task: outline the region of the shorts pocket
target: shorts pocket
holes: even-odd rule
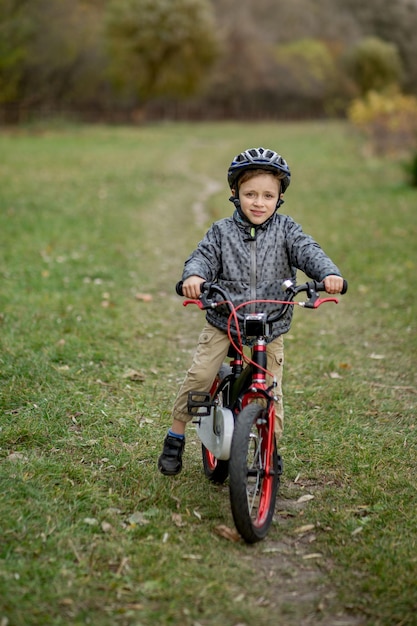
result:
[[[205,327],[202,331],[199,337],[198,342],[199,344],[204,345],[209,343],[217,332],[215,328],[209,328]]]
[[[282,366],[283,366],[284,362],[284,346],[282,337],[273,341],[274,345],[270,344],[269,349],[267,352],[269,364],[272,369],[277,369]]]

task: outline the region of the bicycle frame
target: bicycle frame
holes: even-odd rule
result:
[[[236,353],[231,360],[232,372],[221,381],[215,381],[209,394],[191,392],[189,406],[197,408],[195,424],[198,436],[207,449],[213,455],[212,464],[216,463],[214,458],[227,461],[230,457],[230,447],[235,417],[249,404],[257,401],[265,405],[268,416],[269,431],[268,447],[272,445],[275,421],[274,398],[272,391],[274,384],[268,388],[266,384],[266,343],[262,338],[258,338],[252,349],[251,358],[246,368],[242,368],[242,360]],[[218,406],[218,397],[223,397],[222,407]],[[270,472],[269,462],[266,461],[265,472]]]

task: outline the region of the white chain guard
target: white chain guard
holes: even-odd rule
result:
[[[196,431],[200,439],[206,448],[219,460],[228,460],[230,457],[230,451],[234,425],[233,413],[230,409],[222,407],[212,407],[210,414],[200,418],[200,423],[196,423]]]

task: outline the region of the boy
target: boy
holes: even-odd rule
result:
[[[286,161],[272,149],[247,149],[233,159],[228,171],[228,182],[232,192],[231,200],[235,206],[234,214],[213,224],[195,250],[186,261],[182,278],[184,296],[191,299],[199,298],[201,282],[216,282],[228,292],[235,306],[243,302],[256,299],[283,299],[279,291],[284,280],[289,279],[295,282],[297,268],[313,279],[324,282],[326,291],[331,294],[341,293],[344,282],[339,270],[314,240],[301,229],[290,217],[276,212],[283,202],[282,197],[290,183],[291,173]],[[209,391],[217,373],[228,352],[227,313],[221,307],[207,311],[207,322],[200,335],[193,361],[175,401],[172,413],[172,424],[165,438],[162,453],[158,460],[158,468],[164,475],[175,475],[181,472],[186,423],[192,419],[187,410],[188,393],[192,390]],[[283,334],[289,330],[292,316],[291,306],[285,316],[274,324],[267,348],[268,369],[276,379],[276,437],[281,437],[283,427],[282,382],[283,352]]]

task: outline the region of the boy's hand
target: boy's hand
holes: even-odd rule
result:
[[[343,278],[339,276],[333,275],[328,275],[324,280],[324,285],[327,293],[332,294],[342,293],[341,292],[343,288]]]
[[[201,293],[200,285],[206,280],[199,276],[195,276],[193,275],[184,280],[182,287],[183,295],[188,298],[193,299],[198,299]]]

